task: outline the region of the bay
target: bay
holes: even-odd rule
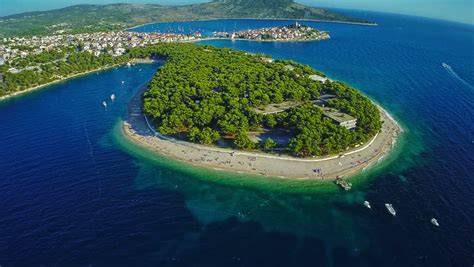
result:
[[[231,174],[188,167],[169,159],[154,155],[132,144],[121,135],[120,126],[130,99],[138,89],[150,79],[159,66],[155,64],[116,68],[66,81],[32,93],[0,103],[0,226],[0,266],[63,265],[225,266],[465,266],[473,263],[474,180],[474,26],[391,14],[353,12],[355,16],[362,16],[378,22],[378,27],[310,22],[305,23],[330,32],[331,39],[323,42],[279,43],[236,41],[206,41],[199,44],[234,48],[304,63],[352,85],[386,108],[402,125],[405,131],[392,155],[376,168],[354,178],[355,188],[348,193],[340,191],[331,183],[291,181]],[[153,24],[134,29],[138,31],[202,31],[207,34],[217,31],[284,25],[292,21],[219,20],[215,21]],[[390,216],[382,204],[391,202],[397,211],[397,217]],[[435,216],[441,225],[438,229],[429,222]],[[365,199],[372,203],[372,210],[366,209],[362,204]],[[118,97],[114,103],[108,99],[113,92]],[[100,103],[105,100],[110,103],[105,110]]]

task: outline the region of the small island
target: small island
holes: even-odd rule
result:
[[[225,48],[221,49],[210,46],[199,46],[191,44],[161,44],[129,51],[134,58],[158,58],[166,61],[145,89],[144,87],[130,104],[131,113],[124,125],[124,133],[135,142],[160,153],[199,166],[279,177],[312,178],[322,179],[346,176],[361,170],[381,159],[392,147],[401,129],[387,113],[356,90],[343,83],[329,80],[322,73],[292,61],[272,59],[266,55],[252,54]],[[144,114],[136,113],[141,108]]]
[[[285,26],[264,28],[247,30],[239,31],[230,33],[226,32],[216,32],[212,35],[216,38],[227,39],[247,40],[266,41],[317,41],[329,39],[330,37],[328,33],[296,22],[296,23]]]

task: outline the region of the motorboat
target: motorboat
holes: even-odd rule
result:
[[[439,224],[436,218],[432,218],[431,221],[432,224],[438,227],[439,227]]]
[[[368,208],[369,209],[371,209],[371,206],[369,201],[364,201],[364,206]]]
[[[388,211],[394,216],[396,216],[396,212],[395,209],[394,209],[392,204],[388,203],[385,204],[385,205]]]
[[[103,101],[102,104],[106,109],[107,105],[106,101]]]
[[[116,98],[115,94],[112,94],[110,97],[110,98],[113,102]]]

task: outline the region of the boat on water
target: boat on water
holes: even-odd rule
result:
[[[107,105],[106,101],[103,101],[102,104],[104,107],[107,107]]]
[[[439,227],[439,224],[436,218],[432,218],[431,221],[432,224],[438,227]]]
[[[121,84],[124,84],[125,82],[126,81],[121,81]]]
[[[352,185],[352,184],[346,181],[338,176],[339,177],[336,177],[335,183],[345,190],[345,191],[349,191],[351,189]]]
[[[385,205],[388,211],[394,216],[396,216],[396,212],[395,209],[394,209],[392,204],[388,203],[385,204]]]
[[[130,67],[131,65],[131,63],[129,61],[126,65],[128,66],[126,67]]]
[[[110,98],[113,102],[116,98],[115,94],[112,94],[110,97]]]
[[[368,208],[369,209],[371,209],[371,206],[369,201],[364,201],[364,206]]]

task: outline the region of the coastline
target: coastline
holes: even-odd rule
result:
[[[259,42],[273,42],[278,43],[307,42],[314,42],[325,41],[330,40],[330,37],[325,39],[298,39],[278,40],[262,40],[250,39],[240,38],[220,37],[204,37],[206,38],[197,39],[186,41],[180,41],[183,42],[190,42],[211,41],[221,40],[230,41],[238,41]]]
[[[59,79],[57,79],[47,83],[30,87],[24,90],[18,91],[2,96],[0,96],[0,101],[4,101],[17,96],[25,95],[32,92],[57,83],[75,78],[95,72],[109,69],[126,64],[127,63],[118,63],[120,64],[116,64],[105,66],[95,69],[79,73],[73,74],[69,76]],[[134,59],[129,62],[134,63],[145,63],[145,64],[154,62],[152,61],[154,60],[148,60]]]
[[[169,21],[158,21],[140,24],[135,26],[123,29],[125,31],[129,31],[141,27],[154,24],[163,23],[168,23],[191,22],[208,21],[227,20],[262,20],[283,21],[290,21],[294,20],[298,21],[317,22],[331,23],[344,24],[352,25],[369,26],[378,26],[378,24],[374,22],[374,23],[353,22],[345,21],[328,20],[308,19],[301,19],[281,18],[210,18],[206,19],[185,20]]]
[[[161,135],[151,126],[146,117],[142,112],[141,95],[147,89],[146,86],[139,90],[128,105],[128,116],[122,126],[122,134],[135,144],[148,150],[194,166],[216,170],[272,177],[310,180],[330,180],[338,177],[349,177],[364,171],[382,161],[394,147],[398,137],[403,130],[387,111],[378,105],[384,123],[382,131],[361,147],[352,149],[340,154],[314,158],[298,158],[287,155],[281,156],[259,152],[234,150],[196,144]],[[313,172],[317,168],[321,168],[322,174]]]
[[[30,87],[26,89],[7,94],[0,97],[0,102],[14,97],[26,94],[59,82],[64,81],[94,72],[108,69],[125,64],[127,63],[119,63],[83,72],[78,73],[43,84]],[[330,37],[325,39],[317,39],[303,40],[299,39],[289,40],[257,40],[241,38],[231,38],[209,37],[202,38],[184,41],[177,41],[183,43],[192,43],[204,41],[222,40],[235,41],[264,42],[304,42],[323,41],[331,38]],[[275,20],[275,21],[292,20],[293,19],[277,18],[210,18],[210,19],[188,20],[191,21],[205,21],[228,20],[230,19],[235,20]],[[372,26],[377,26],[377,23],[360,23],[356,22],[334,21],[327,20],[305,19],[296,19],[299,21],[310,21],[319,22],[338,23],[359,25]],[[186,22],[184,21],[165,21],[161,22],[153,22],[142,24],[129,28],[123,29],[127,31],[143,26],[157,23],[176,22]],[[129,62],[142,63],[151,63],[153,60],[147,60],[133,59]]]

